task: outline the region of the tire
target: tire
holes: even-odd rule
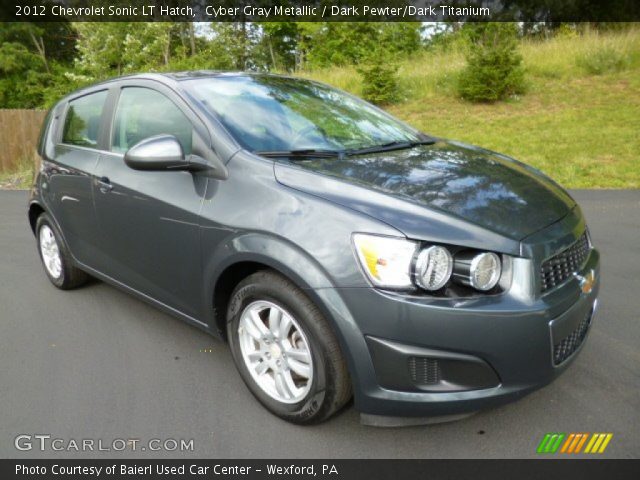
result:
[[[86,283],[89,278],[87,274],[75,266],[67,246],[64,241],[57,228],[46,213],[42,213],[38,218],[36,224],[36,235],[38,247],[38,251],[46,274],[53,285],[60,289],[65,290],[76,288]],[[57,261],[55,258],[57,253]]]
[[[300,424],[318,423],[330,417],[348,402],[352,393],[348,371],[336,337],[326,320],[314,303],[294,284],[275,272],[266,270],[251,275],[239,283],[232,294],[227,314],[227,333],[233,358],[243,380],[251,392],[266,408],[279,417],[290,422]],[[247,319],[255,319],[263,321],[260,335],[256,329],[257,322]]]

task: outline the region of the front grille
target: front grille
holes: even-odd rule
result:
[[[586,336],[592,320],[593,312],[592,308],[583,319],[575,330],[568,335],[558,343],[554,345],[554,365],[559,365],[567,359],[580,347]]]
[[[581,268],[588,255],[590,247],[586,231],[583,235],[569,247],[543,262],[540,272],[541,280],[541,291],[544,292],[562,283]]]
[[[430,357],[415,357],[411,356],[408,361],[410,376],[415,385],[434,385],[440,382],[441,377],[440,366],[438,360]]]

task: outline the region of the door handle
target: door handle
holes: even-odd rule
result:
[[[101,193],[107,193],[113,190],[113,186],[110,181],[108,177],[103,177],[98,178],[98,183],[99,189]]]

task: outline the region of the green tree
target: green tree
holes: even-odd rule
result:
[[[143,71],[158,71],[170,69],[177,63],[186,63],[185,59],[195,56],[197,41],[191,42],[189,30],[181,24],[168,22],[129,23],[102,22],[98,23],[78,23],[74,25],[78,32],[76,71],[71,77],[82,80],[97,80],[119,75]],[[190,67],[196,68],[195,62],[190,62]],[[197,52],[202,53],[201,47]]]
[[[468,46],[466,58],[467,64],[461,73],[458,80],[458,93],[462,98],[475,102],[494,102],[524,92],[524,74],[522,66],[522,58],[517,49],[518,45],[518,34],[517,25],[513,23],[492,23],[484,23],[468,24],[464,27],[468,42]]]
[[[70,64],[75,54],[75,33],[69,22],[0,22],[0,42],[12,42],[19,43],[38,56],[41,60],[45,71],[50,72],[50,63],[54,62],[66,64]]]
[[[77,47],[78,54],[75,66],[79,75],[89,80],[106,78],[115,75],[120,75],[124,72],[123,47],[127,35],[136,25],[125,22],[78,22],[73,25],[78,34]]]
[[[379,35],[379,45],[384,47],[385,50],[393,54],[406,55],[411,55],[423,47],[421,35],[424,28],[421,23],[411,22],[390,22],[388,23],[378,23]]]
[[[358,73],[362,76],[362,92],[363,98],[377,105],[383,105],[396,102],[400,95],[397,77],[398,66],[393,61],[393,56],[388,52],[381,50],[373,52],[363,60],[357,69]]]
[[[41,59],[38,55],[31,52],[22,44],[15,42],[5,42],[0,45],[0,108],[32,108],[38,106],[42,101],[42,90],[49,80],[49,75],[44,71]]]
[[[346,22],[315,22],[313,23],[300,23],[299,27],[301,34],[300,46],[305,65],[311,67],[326,67],[336,65],[358,64],[373,52],[382,51],[397,55],[407,55],[413,53],[421,47],[421,34],[422,26],[418,23],[412,23]]]
[[[58,77],[72,62],[75,51],[75,33],[68,22],[35,23],[31,22],[16,22],[14,23],[0,23],[0,108],[29,108],[38,107],[45,102],[47,89],[57,84]]]
[[[269,70],[286,71],[291,71],[295,70],[299,62],[298,49],[300,37],[300,30],[297,22],[268,22],[260,24],[262,31],[262,48],[266,50]]]
[[[174,24],[167,22],[155,22],[153,23],[143,23],[137,24],[135,29],[127,31],[122,46],[122,69],[124,73],[148,70],[156,70],[166,68],[170,65],[172,54],[172,34],[174,30]]]
[[[263,68],[266,62],[264,57],[265,53],[262,49],[258,48],[261,38],[261,33],[259,25],[255,23],[245,22],[218,22],[212,24],[212,29],[214,37],[211,41],[211,47],[219,58],[218,63],[222,65],[229,65],[229,68],[239,70],[258,70]]]

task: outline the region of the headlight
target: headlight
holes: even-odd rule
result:
[[[438,290],[444,286],[449,280],[451,276],[453,265],[453,261],[450,253],[446,248],[439,246],[431,246],[421,251],[416,261],[415,278],[418,285],[427,290],[433,291]]]
[[[481,291],[486,291],[492,289],[498,282],[500,278],[502,270],[500,258],[497,254],[490,252],[483,252],[481,253],[463,253],[456,255],[454,270],[453,276],[455,280],[464,285],[470,286]]]
[[[382,287],[395,288],[405,288],[412,287],[411,276],[411,263],[417,246],[417,242],[412,242],[404,239],[362,234],[354,234],[353,238],[359,260],[365,272],[374,285]]]

